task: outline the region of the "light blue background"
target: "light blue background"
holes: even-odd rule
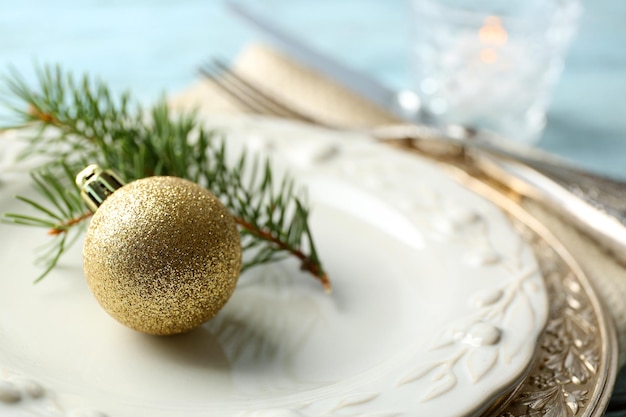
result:
[[[250,40],[257,36],[228,14],[219,0],[111,0],[57,1],[31,0],[15,1],[3,0],[0,4],[0,70],[11,64],[26,74],[30,73],[34,63],[61,63],[63,67],[79,73],[84,71],[101,76],[117,90],[129,88],[147,104],[164,92],[174,93],[195,81],[197,64],[212,56],[231,58]],[[573,159],[585,166],[602,172],[626,178],[626,1],[619,0],[586,1],[579,34],[572,47],[563,76],[556,90],[547,128],[540,146]],[[411,83],[408,60],[409,6],[405,0],[244,0],[243,3],[271,16],[322,50],[331,54],[395,87],[410,87]]]
[[[107,81],[117,92],[130,88],[143,103],[148,104],[163,93],[175,93],[192,83],[197,77],[196,67],[207,58],[214,56],[232,59],[245,44],[257,36],[228,14],[220,1],[212,0],[59,0],[0,0],[0,70],[12,65],[32,79],[33,63],[60,63],[66,69],[79,73],[86,71]],[[604,173],[626,178],[626,0],[597,0],[585,2],[586,11],[582,19],[579,34],[572,47],[561,81],[557,87],[541,147],[573,159],[582,165]],[[409,6],[405,0],[249,0],[241,2],[274,18],[322,50],[398,88],[411,86],[408,62]],[[626,398],[626,382],[617,385],[622,398]]]

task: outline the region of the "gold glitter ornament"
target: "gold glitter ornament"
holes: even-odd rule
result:
[[[110,315],[123,324],[141,332],[157,335],[168,335],[186,332],[210,319],[223,307],[233,292],[240,272],[242,250],[238,230],[232,216],[219,200],[206,189],[190,181],[174,177],[148,177],[123,185],[112,173],[91,165],[78,175],[77,182],[92,209],[97,207],[86,234],[83,251],[84,271],[89,287],[100,304]]]

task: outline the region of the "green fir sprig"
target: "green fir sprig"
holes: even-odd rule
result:
[[[0,97],[13,116],[9,127],[23,131],[28,144],[21,156],[24,160],[43,155],[45,162],[31,172],[32,181],[39,198],[35,200],[17,196],[37,214],[4,213],[1,220],[21,225],[47,228],[53,240],[41,259],[45,268],[38,281],[52,270],[75,238],[83,230],[91,214],[80,200],[80,191],[74,183],[74,177],[86,165],[93,163],[115,171],[127,182],[148,176],[165,175],[187,178],[209,189],[228,207],[239,227],[245,256],[242,270],[292,256],[299,259],[302,269],[310,272],[330,291],[330,284],[317,253],[308,222],[309,210],[289,175],[276,181],[270,162],[242,151],[234,163],[230,163],[224,139],[219,132],[204,128],[196,113],[172,114],[163,98],[148,111],[133,101],[127,92],[115,98],[105,83],[87,76],[77,79],[59,67],[47,67],[37,69],[38,86],[33,89],[16,70],[3,77],[4,88]]]

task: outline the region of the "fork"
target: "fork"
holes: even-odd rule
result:
[[[396,142],[400,141],[404,144],[433,156],[457,156],[473,150],[483,151],[492,156],[521,163],[536,169],[545,174],[545,170],[558,172],[563,171],[601,180],[609,179],[581,169],[557,157],[534,148],[518,145],[492,134],[457,125],[434,127],[421,124],[398,123],[366,129],[363,133],[385,142]],[[295,120],[333,129],[339,129],[338,127],[295,109],[284,100],[280,100],[269,93],[260,85],[237,73],[221,60],[215,58],[207,61],[199,69],[200,74],[232,98],[246,110],[258,114]],[[626,183],[610,180],[618,183],[626,188]]]
[[[567,165],[560,159],[530,148],[517,148],[513,145],[505,146],[494,142],[499,138],[491,139],[483,132],[480,141],[471,141],[479,134],[475,130],[457,125],[451,125],[444,129],[420,124],[393,124],[366,129],[363,133],[386,142],[399,142],[423,152],[436,156],[448,156],[461,154],[468,150],[477,149],[498,157],[513,160],[531,166],[548,164],[569,169],[579,169]],[[338,130],[338,127],[295,109],[285,101],[274,97],[261,86],[239,74],[221,60],[214,57],[199,68],[200,74],[233,99],[246,110],[256,114],[289,119]]]

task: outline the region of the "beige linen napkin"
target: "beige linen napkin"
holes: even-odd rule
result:
[[[238,72],[266,88],[268,93],[278,98],[284,98],[307,114],[334,126],[349,128],[370,127],[397,121],[391,115],[311,70],[297,64],[269,48],[259,44],[253,44],[246,48],[237,58],[234,67]],[[613,318],[617,328],[619,343],[619,365],[626,363],[626,270],[610,256],[602,251],[592,240],[559,218],[559,214],[546,209],[536,202],[527,199],[522,201],[522,206],[551,230],[554,235],[566,246],[588,276]],[[201,80],[186,91],[176,97],[172,100],[174,107],[191,109],[196,107],[217,112],[240,113],[245,111],[230,97],[218,89],[211,81]]]

